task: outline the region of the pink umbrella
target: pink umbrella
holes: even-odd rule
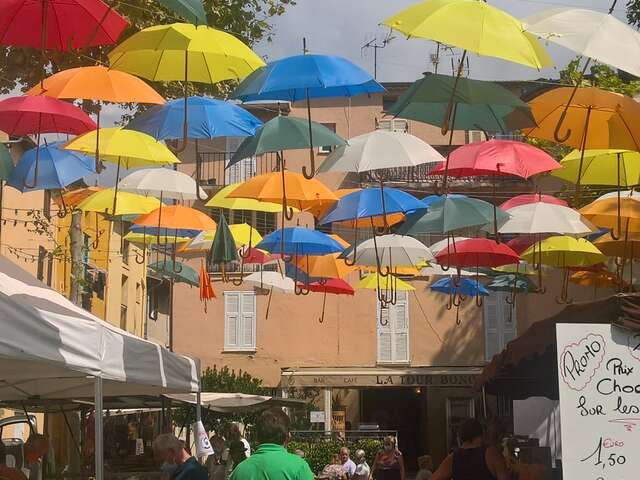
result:
[[[535,193],[525,194],[518,195],[502,203],[499,207],[504,210],[508,210],[515,207],[536,202],[540,202],[564,206],[568,206],[568,202],[551,195]]]

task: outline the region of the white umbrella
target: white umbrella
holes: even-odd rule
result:
[[[350,139],[348,144],[340,146],[333,151],[319,167],[318,173],[335,172],[362,172],[399,167],[412,167],[427,163],[437,163],[445,161],[444,157],[431,146],[420,139],[407,133],[382,130],[377,130]]]
[[[442,250],[448,246],[446,245],[451,245],[454,243],[458,243],[465,240],[469,240],[469,237],[455,237],[451,238],[446,238],[430,245],[430,250],[436,254]]]
[[[118,184],[118,189],[122,191],[132,192],[148,196],[159,197],[163,199],[173,199],[182,201],[187,200],[195,200],[198,198],[196,194],[196,184],[195,180],[185,173],[166,168],[149,168],[135,171],[123,178]],[[202,188],[198,187],[202,198],[206,197],[206,193]]]
[[[604,13],[586,9],[565,7],[546,10],[530,16],[523,20],[526,30],[547,40],[565,47],[579,54],[628,72],[640,77],[640,33],[616,18],[610,13]]]
[[[630,198],[634,200],[640,201],[640,192],[633,190],[625,190],[620,192],[620,198]],[[600,196],[596,199],[599,200],[610,198],[617,198],[618,194],[616,191],[613,191]]]
[[[285,276],[278,272],[268,271],[265,272],[261,271],[250,274],[244,278],[244,282],[250,285],[253,285],[263,289],[269,289],[269,297],[265,315],[265,319],[268,318],[271,300],[273,291],[289,294],[295,293],[295,284],[294,280]]]
[[[396,267],[408,267],[415,266],[425,261],[428,262],[434,259],[430,249],[421,242],[413,237],[394,234],[388,234],[363,241],[346,256],[353,263],[355,251],[355,264],[363,266],[387,266],[391,268]]]
[[[512,216],[497,230],[502,234],[533,234],[552,233],[574,235],[586,235],[597,230],[592,224],[577,211],[565,206],[540,202],[534,202],[509,209],[508,213]]]

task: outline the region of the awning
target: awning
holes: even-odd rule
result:
[[[203,408],[222,413],[231,413],[243,411],[258,410],[271,407],[287,407],[291,408],[300,407],[306,405],[306,401],[299,399],[279,398],[275,397],[238,393],[225,393],[201,392],[201,404]],[[172,394],[166,396],[171,399],[196,405],[197,401],[196,394]]]
[[[601,300],[571,304],[556,315],[535,323],[522,334],[510,342],[502,352],[494,356],[492,360],[484,369],[476,382],[476,388],[484,388],[488,393],[508,395],[511,399],[523,399],[533,396],[542,396],[558,400],[556,327],[556,323],[609,323],[634,331],[640,331],[640,294],[617,294]]]
[[[0,257],[0,401],[24,400],[30,405],[46,399],[90,398],[94,396],[94,376],[103,378],[103,396],[132,395],[157,395],[167,393],[197,391],[199,380],[199,362],[193,359],[173,353],[157,344],[138,338],[103,321],[72,303],[63,296],[42,283],[4,257]]]

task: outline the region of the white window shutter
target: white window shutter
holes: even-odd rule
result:
[[[392,358],[393,362],[405,363],[409,361],[409,332],[408,297],[407,292],[397,292],[397,301],[395,305],[391,305],[390,308],[393,313],[393,327],[394,345]]]
[[[241,330],[240,334],[242,339],[241,346],[245,348],[255,348],[255,338],[256,316],[256,298],[254,292],[242,292],[242,301],[241,305],[242,309],[242,317]]]
[[[392,351],[393,335],[391,327],[390,315],[390,311],[388,307],[381,308],[380,302],[376,301],[377,309],[376,315],[377,333],[377,339],[378,361],[380,363],[389,363],[393,361]]]
[[[240,292],[224,292],[225,320],[225,349],[230,349],[237,348],[239,344],[238,332],[240,320]]]
[[[492,294],[484,298],[484,316],[485,338],[485,359],[489,361],[501,350],[499,345],[500,341],[499,316],[499,299],[495,293]]]
[[[501,350],[505,348],[509,342],[517,336],[516,304],[511,305],[506,302],[506,298],[512,294],[503,292],[498,297],[502,307],[502,339]]]

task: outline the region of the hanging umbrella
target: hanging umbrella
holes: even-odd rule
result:
[[[537,233],[539,234],[520,234],[505,243],[517,253],[521,254],[525,251],[532,245],[537,242],[541,241],[548,237],[553,236],[553,233],[543,234]]]
[[[425,261],[429,262],[434,258],[431,250],[418,240],[412,237],[394,234],[389,234],[362,241],[354,250],[345,256],[353,262],[353,264],[361,266],[379,267],[386,266],[386,273],[388,274],[393,272],[394,267],[398,267],[415,266]]]
[[[519,275],[533,275],[537,273],[533,266],[522,260],[517,263],[504,265],[492,268],[492,271],[498,273],[516,273]]]
[[[315,141],[311,118],[311,99],[325,97],[352,97],[358,95],[384,92],[384,88],[366,72],[345,58],[334,56],[307,54],[288,57],[272,62],[250,75],[237,87],[232,96],[243,101],[270,100],[279,100],[293,102],[305,100],[307,108],[308,125],[308,144],[310,160],[310,169],[304,166],[302,172],[307,179],[313,178],[316,170],[314,149]],[[320,145],[331,145],[330,142]]]
[[[402,132],[381,130],[374,131],[349,139],[349,143],[338,147],[331,152],[319,167],[318,173],[337,172],[354,172],[358,173],[404,167],[415,167],[423,164],[444,162],[444,157],[430,145],[418,138],[410,134]]]
[[[601,149],[599,150],[586,150],[583,156],[581,150],[574,150],[561,160],[562,170],[554,171],[552,175],[575,184],[579,183],[583,185],[603,185],[625,187],[640,185],[640,153],[626,150]],[[582,169],[579,168],[581,157],[583,162]],[[620,164],[618,175],[618,160]]]
[[[585,235],[593,232],[597,229],[579,212],[569,207],[542,202],[536,202],[514,207],[507,211],[510,217],[497,231],[501,234],[538,234],[551,233],[577,235]]]
[[[244,278],[244,282],[262,289],[269,288],[269,296],[266,309],[265,320],[268,319],[272,295],[274,291],[287,294],[295,293],[296,287],[294,280],[279,273],[270,271],[262,272],[263,271],[250,274]]]
[[[198,186],[193,178],[182,172],[164,168],[148,168],[136,170],[125,177],[119,182],[118,187],[119,191],[124,191],[138,193],[142,195],[159,197],[162,203],[162,199],[170,199],[182,201],[191,200],[196,200],[198,196],[195,191],[200,188],[202,196],[206,196],[206,193]]]
[[[355,288],[358,289],[376,289],[380,288],[384,290],[390,290],[392,283],[394,291],[415,291],[414,287],[408,283],[398,278],[394,275],[391,275],[384,277],[376,273],[371,273],[359,281]]]
[[[469,237],[455,236],[447,236],[447,237],[430,245],[429,247],[432,252],[438,252],[445,248],[453,243],[457,243],[469,239]]]
[[[3,202],[4,186],[6,182],[9,178],[14,168],[13,160],[10,152],[8,148],[2,143],[0,143],[0,242],[1,244],[2,224]]]
[[[263,238],[257,230],[248,224],[244,223],[240,224],[235,224],[227,225],[235,243],[237,249],[251,245],[260,242]],[[177,253],[191,253],[206,252],[210,250],[215,236],[215,231],[201,232],[188,243],[181,247]],[[245,253],[248,254],[252,253],[248,251],[242,254],[244,263],[249,263],[244,258]]]
[[[149,232],[130,231],[124,236],[124,240],[136,244],[145,246],[150,245],[166,246],[176,244],[183,244],[190,241],[193,238],[189,236],[182,236],[181,231],[177,230],[163,229],[167,231],[163,233],[152,234]]]
[[[456,285],[452,277],[446,277],[438,280],[432,283],[430,287],[431,290],[439,293],[452,294],[457,294],[463,296],[475,296],[477,295],[488,296],[489,292],[485,286],[476,282],[476,281],[465,278],[460,281],[460,283]]]
[[[265,265],[275,263],[282,258],[279,254],[268,254],[268,253],[253,247],[247,249],[246,254],[243,258],[244,264],[250,264]]]
[[[254,247],[272,253],[278,253],[295,256],[304,255],[323,255],[342,252],[344,248],[339,242],[324,233],[306,228],[300,227],[289,227],[277,230],[263,238],[264,239]]]
[[[62,142],[58,142],[31,149],[25,152],[11,174],[7,183],[11,186],[22,192],[40,190],[63,190],[66,186],[95,172],[95,159],[86,155],[61,149]]]
[[[494,223],[494,206],[488,202],[464,196],[452,196],[446,195],[431,203],[427,211],[421,210],[409,215],[401,226],[397,228],[396,232],[405,235],[412,235],[432,233],[445,233],[463,228],[488,225]],[[502,225],[509,218],[509,214],[497,208],[495,215],[498,225]]]
[[[235,190],[242,183],[234,183],[224,187],[211,197],[211,198],[204,206],[232,210],[246,210],[273,213],[277,213],[282,211],[282,205],[279,203],[263,202],[250,198],[229,198],[229,194]],[[295,212],[299,211],[297,208],[289,207]]]
[[[421,276],[447,276],[451,275],[449,271],[444,269],[439,265],[434,263],[420,269],[419,274]],[[469,276],[476,276],[476,272],[468,270],[460,269],[460,277]],[[481,272],[477,272],[479,276],[486,276],[486,274]]]
[[[486,287],[488,290],[502,292],[532,293],[537,289],[535,285],[527,276],[518,274],[505,274],[494,277]]]
[[[640,192],[633,190],[626,190],[624,191],[620,191],[620,196],[624,198],[630,198],[640,202]],[[617,198],[619,192],[615,191],[604,194],[596,199],[599,200],[610,198]]]
[[[506,211],[517,206],[524,205],[536,202],[540,202],[564,206],[568,206],[568,202],[566,201],[550,195],[538,193],[534,193],[530,194],[522,194],[513,197],[498,206],[502,209]]]
[[[174,12],[177,13],[189,22],[189,23],[205,25],[207,24],[207,18],[202,1],[203,0],[157,0],[162,4]]]
[[[349,295],[354,296],[355,291],[345,280],[334,278],[331,279],[310,283],[306,286],[310,292],[314,292],[323,293],[323,302],[321,316],[318,322],[323,323],[325,315],[326,298],[327,294],[338,295]]]
[[[245,109],[230,102],[208,97],[192,96],[187,98],[188,108],[188,138],[199,139],[209,139],[228,136],[235,137],[252,136],[262,124],[260,120]],[[174,140],[183,138],[184,112],[184,99],[176,99],[168,102],[164,105],[150,108],[130,121],[125,128],[140,131],[160,140]]]
[[[69,208],[73,208],[90,196],[104,189],[103,187],[93,186],[85,187],[72,190],[65,193],[60,197],[57,197],[53,200],[60,206],[65,206]]]
[[[209,271],[213,270],[214,265],[218,265],[222,273],[222,281],[226,283],[228,280],[225,270],[225,264],[231,262],[240,260],[236,248],[235,242],[227,224],[225,217],[221,215],[210,250],[207,256],[207,267]]]
[[[520,256],[505,244],[496,242],[490,239],[472,238],[454,243],[444,248],[435,254],[435,260],[442,266],[453,266],[457,268],[472,267],[496,267],[509,264],[516,263],[520,260]]]
[[[201,260],[200,266],[199,277],[199,297],[201,302],[203,302],[204,306],[205,314],[207,311],[207,302],[213,298],[217,298],[214,290],[208,273],[205,267],[204,260]]]
[[[185,283],[191,286],[197,287],[200,285],[199,274],[192,267],[180,262],[174,262],[172,259],[165,262],[157,262],[149,265],[149,269],[164,277],[168,278],[178,283]]]
[[[594,298],[596,297],[598,288],[604,288],[615,289],[620,287],[624,288],[626,286],[626,282],[621,282],[620,278],[614,273],[607,271],[600,271],[596,272],[590,271],[579,271],[572,274],[569,278],[569,282],[573,283],[580,286],[589,287],[593,287],[594,291]]]
[[[640,232],[640,202],[631,198],[626,197],[618,199],[616,198],[607,198],[600,200],[596,200],[585,206],[580,209],[580,213],[598,227],[608,228],[615,232],[614,235],[617,238],[625,232]]]
[[[324,217],[336,204],[321,204],[311,207],[307,208],[305,211],[311,214],[317,219]],[[349,194],[362,190],[359,188],[346,188],[344,189],[340,189],[333,191],[333,192],[337,199],[340,199]],[[402,217],[398,219],[398,222],[404,219],[404,214]]]
[[[318,277],[330,279],[343,279],[358,269],[358,267],[346,265],[344,261],[340,258],[340,254],[335,253],[319,256],[312,256],[307,259],[303,258],[299,258],[295,266],[306,274],[312,277]]]
[[[92,194],[77,204],[76,208],[83,211],[88,211],[102,213],[112,216],[135,215],[146,214],[159,208],[160,204],[158,199],[126,192],[116,192],[113,188],[103,189]],[[117,209],[113,209],[114,202],[114,197],[117,197]]]
[[[148,227],[152,227],[176,229],[184,229],[204,231],[209,230],[216,230],[217,226],[215,221],[204,213],[195,209],[178,205],[169,205],[154,210],[146,214],[140,216],[133,221],[134,225]]]

